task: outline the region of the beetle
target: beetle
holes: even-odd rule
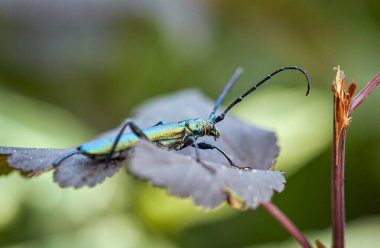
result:
[[[117,135],[87,142],[79,146],[74,150],[70,151],[54,160],[53,167],[57,167],[66,159],[77,154],[81,154],[93,159],[100,161],[106,161],[107,165],[114,160],[124,159],[127,155],[128,151],[132,148],[142,139],[156,143],[158,146],[169,149],[180,150],[190,146],[195,148],[196,161],[202,164],[199,154],[199,149],[207,149],[216,150],[222,154],[228,161],[231,166],[242,168],[236,165],[223,150],[208,142],[196,142],[199,137],[210,136],[216,140],[221,136],[215,125],[223,120],[229,111],[246,97],[257,89],[261,85],[269,80],[275,75],[286,70],[295,70],[300,72],[305,75],[307,82],[307,90],[306,95],[308,95],[310,90],[310,80],[306,71],[296,66],[286,66],[280,68],[268,75],[227,106],[227,108],[220,114],[216,116],[216,112],[220,106],[224,98],[236,82],[242,72],[241,68],[236,69],[230,80],[217,100],[211,113],[208,119],[197,118],[184,120],[176,122],[165,123],[161,121],[151,127],[144,129],[141,128],[130,119],[125,121]],[[125,133],[127,127],[131,128],[131,132]]]

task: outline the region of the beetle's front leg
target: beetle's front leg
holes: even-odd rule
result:
[[[195,155],[196,161],[200,164],[206,169],[212,173],[216,173],[215,169],[214,169],[202,161],[201,162],[199,150],[200,148],[196,142],[195,143],[195,139],[193,136],[189,136],[185,141],[181,147],[180,149],[182,149],[188,146],[193,146],[195,149]]]
[[[230,165],[239,169],[243,169],[247,170],[248,169],[253,169],[250,167],[241,167],[235,164],[232,160],[223,150],[216,146],[208,142],[198,142],[200,143],[195,143],[191,145],[191,146],[195,147],[196,144],[198,147],[198,149],[205,149],[205,150],[209,149],[213,150],[215,149],[221,153],[228,161]]]

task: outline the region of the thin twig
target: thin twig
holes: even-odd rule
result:
[[[369,95],[375,88],[376,86],[380,84],[380,73],[379,73],[354,97],[352,101],[351,112],[359,106]]]
[[[266,203],[261,203],[261,206],[267,210],[274,218],[278,220],[279,223],[283,225],[283,226],[294,238],[303,248],[312,248],[311,244],[308,241],[305,237],[294,224],[287,216],[272,203],[268,202],[264,202]]]
[[[346,132],[346,128],[344,128],[339,135],[335,133],[335,127],[334,130],[334,144],[338,144],[337,146],[333,145],[332,168],[332,211],[333,247],[336,248],[343,248],[344,246],[345,215],[344,196],[344,166],[345,146]]]

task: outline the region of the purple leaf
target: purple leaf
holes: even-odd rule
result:
[[[180,197],[191,197],[197,205],[207,208],[213,208],[219,205],[228,198],[230,193],[236,194],[244,203],[244,208],[255,208],[262,202],[266,202],[270,201],[274,190],[280,192],[284,189],[285,180],[281,172],[265,170],[249,169],[238,169],[232,166],[204,161],[213,171],[209,170],[189,156],[185,156],[175,151],[169,151],[159,148],[151,143],[145,142],[139,142],[130,159],[129,172],[138,177],[150,181],[155,186],[167,189],[170,194]]]
[[[77,188],[86,185],[91,187],[104,181],[106,177],[111,177],[120,169],[123,164],[122,162],[113,163],[107,167],[104,163],[101,163],[82,155],[78,154],[65,160],[54,172],[54,180],[62,187],[73,187]],[[30,176],[37,175],[47,171],[53,169],[52,162],[58,157],[71,150],[72,149],[58,149],[36,148],[22,148],[0,147],[0,157],[6,158],[8,166],[11,168],[16,169]]]
[[[62,187],[73,187],[78,188],[83,186],[87,186],[92,187],[103,182],[107,177],[111,177],[124,165],[123,161],[115,161],[107,166],[104,162],[100,162],[86,157],[82,155],[76,155],[65,160],[54,172],[54,181],[58,183]]]
[[[0,155],[7,157],[7,162],[10,167],[21,171],[25,173],[29,173],[31,175],[38,174],[52,169],[52,162],[58,157],[71,149],[58,149],[36,148],[22,148],[4,147],[0,147]]]
[[[283,191],[285,180],[281,172],[271,171],[279,151],[274,133],[249,125],[228,115],[223,122],[216,124],[221,134],[220,139],[216,141],[208,137],[202,137],[197,140],[207,141],[217,146],[226,152],[237,165],[244,167],[251,167],[253,170],[243,170],[230,166],[227,160],[217,151],[207,150],[200,150],[200,159],[215,170],[214,174],[194,160],[195,150],[191,146],[180,151],[167,151],[148,144],[141,144],[135,148],[129,167],[130,173],[138,177],[151,181],[153,185],[167,189],[171,194],[181,197],[191,197],[196,204],[208,208],[212,208],[217,206],[233,194],[242,200],[245,208],[256,208],[260,202],[269,202],[274,191]],[[138,108],[133,119],[143,128],[153,125],[159,121],[171,122],[194,118],[207,118],[214,104],[197,91],[193,90],[187,90],[166,97],[162,97],[149,101]],[[116,135],[118,128],[105,135]]]

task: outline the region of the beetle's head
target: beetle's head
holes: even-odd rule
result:
[[[216,128],[215,126],[215,122],[213,121],[205,121],[206,129],[206,135],[214,137],[215,140],[219,138],[220,137],[220,133],[219,132]]]
[[[219,132],[215,127],[215,125],[212,125],[212,126],[209,131],[208,134],[208,135],[213,136],[215,140],[219,138],[220,137],[220,133]]]

